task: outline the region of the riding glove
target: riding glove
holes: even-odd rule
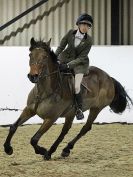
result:
[[[69,65],[67,64],[60,64],[59,67],[61,71],[67,70],[69,67]]]

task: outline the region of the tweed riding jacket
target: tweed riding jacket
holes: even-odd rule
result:
[[[75,39],[75,35],[77,31],[78,30],[70,30],[62,39],[59,46],[58,47],[55,53],[62,64],[63,63],[67,63],[69,65],[70,69],[73,69],[75,74],[82,73],[84,74],[88,72],[89,65],[89,61],[88,54],[91,48],[92,44],[92,38],[87,34],[85,34],[83,39],[81,40],[80,44],[75,47],[74,43]]]

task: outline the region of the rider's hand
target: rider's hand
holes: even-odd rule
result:
[[[67,64],[60,64],[59,67],[61,71],[67,70],[69,67],[69,65]]]

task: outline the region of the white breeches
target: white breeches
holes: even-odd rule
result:
[[[80,92],[80,88],[83,77],[84,74],[80,73],[78,74],[76,74],[75,77],[75,94],[78,94]]]

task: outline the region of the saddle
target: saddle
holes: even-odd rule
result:
[[[64,71],[61,71],[62,78],[65,77],[67,77],[67,79],[69,87],[71,93],[74,94],[75,93],[74,84],[74,79],[75,75],[73,71],[69,69],[68,69]],[[86,89],[87,92],[93,92],[91,90],[87,85],[87,84],[86,80],[88,75],[89,75],[89,70],[88,73],[86,73],[83,77],[83,79],[81,85],[81,92],[83,92],[83,89]]]

